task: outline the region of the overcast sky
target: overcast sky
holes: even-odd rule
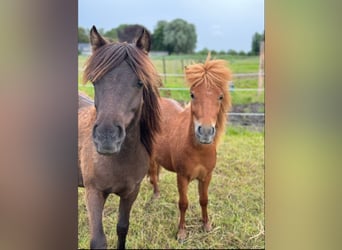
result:
[[[218,51],[232,49],[238,51],[242,50],[246,52],[251,51],[251,45],[252,37],[255,32],[262,33],[264,30],[264,0],[98,0],[79,0],[78,5],[78,26],[90,29],[93,24],[98,28],[102,28],[106,31],[117,27],[121,24],[139,24],[143,25],[153,33],[158,21],[164,20],[169,22],[177,18],[180,18],[195,25],[197,37],[196,51],[206,48]]]

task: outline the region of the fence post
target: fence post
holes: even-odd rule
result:
[[[185,73],[184,66],[184,60],[182,57],[181,62],[181,74],[183,74],[183,80],[185,83],[186,79],[185,81],[185,76],[184,71]]]
[[[261,93],[261,90],[264,86],[264,41],[261,41],[260,44],[259,65],[259,70],[258,87],[258,97]]]
[[[166,67],[165,62],[165,58],[163,55],[162,59],[163,69],[164,79],[164,83],[166,83]]]

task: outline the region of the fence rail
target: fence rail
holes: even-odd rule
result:
[[[239,113],[235,112],[237,113],[226,113],[230,116],[263,116],[266,114],[262,113]]]
[[[259,88],[261,89],[257,88],[230,88],[231,93],[232,92],[237,91],[245,92],[244,91],[248,92],[253,91],[264,91],[264,88]],[[174,91],[172,90],[183,91],[187,91],[190,89],[188,88],[166,88],[162,87],[157,89],[164,91],[167,90]],[[80,87],[94,87],[90,84],[85,84],[87,85],[77,85]]]
[[[260,76],[264,76],[264,73],[235,73],[237,74],[232,74],[232,78],[238,79],[241,78],[256,78]],[[161,73],[159,75],[163,77],[184,77],[184,74],[170,73],[165,74]]]
[[[257,88],[230,88],[231,93],[232,92],[237,91],[242,91],[240,92],[247,91],[245,92],[252,91],[264,91],[264,88],[259,88],[261,89]],[[190,89],[188,88],[165,88],[161,87],[161,88],[158,89],[161,90],[172,90],[183,91],[187,91]]]
[[[234,79],[251,78],[256,78],[262,76],[264,77],[264,73],[234,73],[236,74],[232,74],[232,78]],[[165,73],[160,73],[159,76],[164,77],[185,77],[185,75],[183,74],[174,73],[170,73],[164,74]],[[84,69],[82,68],[78,68],[79,71],[81,71]]]

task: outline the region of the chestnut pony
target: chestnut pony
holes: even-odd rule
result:
[[[79,141],[78,145],[79,161],[79,186],[85,186],[85,197],[89,220],[91,236],[90,247],[93,249],[106,248],[107,245],[102,223],[102,215],[105,202],[110,193],[114,193],[120,197],[117,231],[118,238],[117,247],[121,249],[125,248],[126,235],[128,231],[131,208],[138,194],[141,182],[147,173],[149,167],[155,133],[160,130],[160,120],[158,100],[159,96],[158,87],[162,81],[149,58],[148,53],[150,46],[150,34],[143,28],[132,43],[111,43],[101,36],[93,25],[90,33],[90,37],[93,53],[86,63],[84,74],[84,82],[89,81],[93,83],[95,92],[94,105],[85,97],[79,96],[79,112],[78,116],[79,122],[78,133]]]
[[[185,219],[185,213],[188,207],[187,189],[190,181],[197,179],[198,183],[199,201],[202,212],[203,228],[207,231],[211,230],[211,224],[209,221],[207,212],[208,196],[208,188],[216,162],[216,151],[220,137],[224,133],[227,120],[227,113],[230,107],[230,95],[228,89],[228,82],[231,78],[231,74],[224,60],[210,60],[209,54],[204,64],[195,64],[185,67],[185,73],[186,79],[190,89],[191,102],[187,107],[183,108],[174,100],[162,98],[160,102],[162,122],[161,123],[161,133],[156,136],[154,160],[150,166],[149,175],[154,191],[154,197],[159,197],[159,189],[157,184],[160,165],[169,171],[176,172],[177,176],[177,183],[179,195],[179,202],[180,218],[177,237],[180,242],[186,238]]]

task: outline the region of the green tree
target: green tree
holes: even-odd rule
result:
[[[89,43],[89,32],[85,29],[82,27],[78,27],[78,42],[81,43]]]
[[[229,49],[227,53],[229,55],[237,55],[238,54],[235,50],[231,49]]]
[[[198,54],[203,55],[208,55],[209,51],[209,49],[208,48],[204,48],[198,52]]]
[[[167,21],[165,21],[161,20],[163,21],[158,21],[158,22],[155,29],[154,29],[152,37],[152,50],[157,51],[167,51],[167,47],[168,46],[164,45],[164,29],[167,24]]]
[[[211,50],[211,55],[213,56],[217,55],[217,51],[215,50]]]
[[[252,39],[252,43],[251,54],[256,55],[258,55],[260,51],[260,42],[263,41],[264,41],[264,33],[262,34],[260,34],[256,32],[253,36]]]
[[[105,32],[104,35],[107,39],[108,38],[113,41],[117,41],[118,39],[117,29],[114,28],[110,30]]]
[[[196,30],[194,25],[189,23],[182,19],[175,19],[165,25],[163,35],[164,33],[164,38],[163,42],[166,47],[169,54],[174,53],[178,54],[181,53],[193,53],[196,46],[197,38]]]
[[[241,56],[246,56],[246,55],[245,51],[242,50],[237,54]]]

